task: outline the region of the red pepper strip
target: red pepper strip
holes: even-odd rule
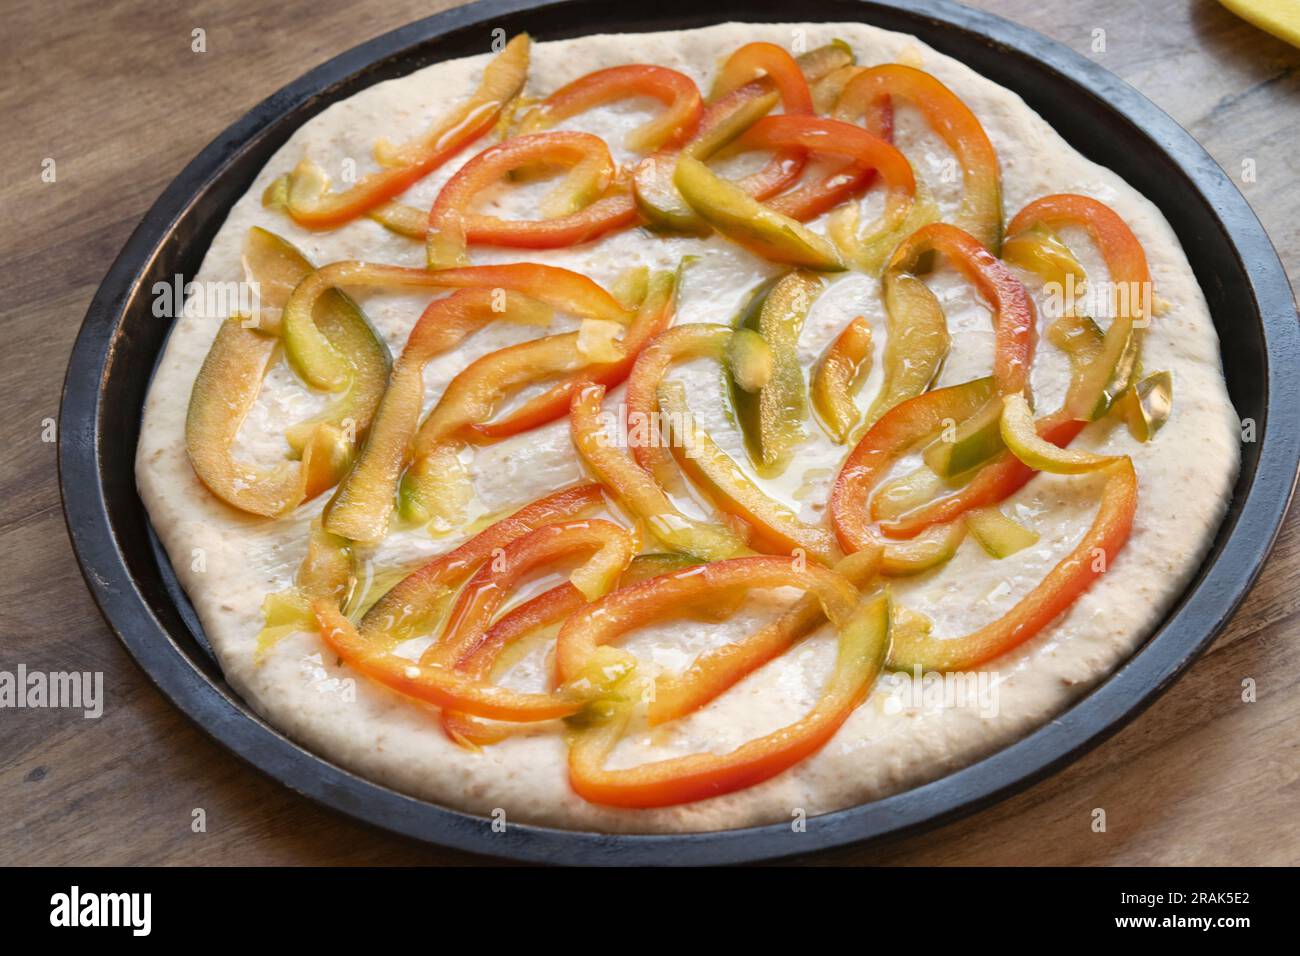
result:
[[[768,202],[769,207],[792,218],[805,220],[833,207],[870,184],[869,171],[873,170],[880,175],[887,188],[886,211],[880,230],[884,232],[897,228],[908,217],[915,196],[916,184],[912,168],[907,159],[886,139],[853,125],[836,120],[812,117],[784,115],[764,117],[746,131],[737,143],[739,149],[771,149],[796,146],[813,152],[846,157],[854,162],[854,170],[837,172],[814,186],[810,185]]]
[[[593,483],[585,483],[546,495],[493,524],[452,551],[437,556],[410,574],[387,592],[367,612],[361,622],[361,634],[369,642],[390,648],[416,634],[427,622],[428,611],[471,575],[485,561],[515,540],[542,526],[575,518],[604,505],[605,500],[601,487]]]
[[[457,668],[479,679],[487,679],[505,649],[526,636],[548,626],[557,625],[588,602],[584,594],[569,581],[527,601],[501,616],[483,635],[479,642],[456,661]],[[453,711],[443,711],[441,719],[443,729],[453,741],[473,749],[499,742],[515,731],[513,725],[489,724]],[[637,555],[619,578],[619,586],[624,587],[673,570],[679,570],[691,564],[691,560],[672,554]]]
[[[356,261],[341,261],[325,266],[304,278],[294,290],[284,308],[281,321],[282,337],[296,352],[309,384],[334,391],[347,385],[352,366],[337,352],[314,322],[314,312],[317,300],[331,288],[348,286],[435,289],[470,288],[510,290],[548,303],[559,310],[585,317],[628,322],[633,316],[610,294],[586,276],[562,268],[529,263],[473,266],[439,271]]]
[[[458,456],[467,442],[466,429],[491,417],[502,400],[522,387],[576,371],[584,363],[579,347],[580,331],[553,335],[497,350],[471,363],[448,384],[447,388],[414,437],[410,465],[399,486],[399,509],[406,520],[422,524],[437,518],[445,525],[457,523],[473,489],[469,475]]]
[[[812,98],[807,79],[799,62],[777,45],[756,42],[739,48],[724,65],[714,91],[698,122],[697,133],[679,150],[663,149],[642,160],[635,173],[636,192],[653,224],[660,220],[679,229],[699,229],[702,225],[677,193],[672,181],[677,158],[682,155],[704,161],[724,147],[748,121],[775,106],[775,98],[764,108],[763,101],[775,92],[786,115],[812,115]],[[794,183],[803,171],[807,157],[805,151],[788,149],[777,152],[761,169],[738,180],[735,185],[756,199],[766,199]],[[757,71],[763,71],[763,77],[753,78]]]
[[[478,244],[537,249],[561,248],[579,244],[634,222],[638,217],[631,194],[625,187],[605,196],[618,171],[603,140],[593,135],[575,131],[559,131],[514,137],[481,152],[462,167],[444,186],[429,211],[427,244],[430,269],[439,269],[468,265],[467,245]],[[468,211],[476,195],[514,170],[537,165],[573,167],[569,185],[560,188],[570,196],[566,214],[553,218],[530,220],[505,219]]]
[[[529,634],[562,621],[587,603],[586,597],[571,583],[565,582],[518,606],[505,614],[484,633],[481,641],[456,663],[457,669],[478,680],[487,680],[501,651]],[[511,734],[517,725],[487,724],[465,713],[445,709],[440,716],[444,732],[455,742],[470,749],[476,749],[499,742]]]
[[[865,697],[885,657],[888,644],[888,600],[883,594],[856,606],[856,589],[849,581],[825,569],[796,571],[788,560],[773,558],[745,558],[715,563],[655,578],[643,584],[617,591],[575,613],[565,623],[557,640],[557,670],[562,679],[577,675],[601,646],[644,623],[678,613],[683,605],[711,599],[722,590],[790,585],[808,588],[827,601],[825,610],[839,631],[840,643],[835,668],[816,706],[802,720],[743,745],[727,754],[700,753],[619,770],[604,769],[605,760],[624,734],[632,709],[627,703],[612,701],[574,735],[569,756],[571,786],[585,799],[600,804],[640,808],[676,805],[716,796],[759,783],[791,767],[824,746]]]
[[[505,106],[523,87],[528,70],[530,39],[526,34],[520,34],[510,41],[499,55],[485,69],[481,85],[465,105],[455,110],[421,137],[391,152],[390,161],[396,164],[370,174],[350,189],[340,193],[321,193],[324,186],[319,170],[298,169],[268,190],[267,195],[273,202],[282,200],[295,222],[308,228],[325,229],[337,227],[394,198],[493,128]]]
[[[888,666],[903,670],[970,670],[1006,653],[1030,639],[1064,611],[1108,569],[1129,537],[1138,501],[1138,481],[1131,460],[1126,458],[1110,467],[1098,513],[1088,531],[1074,549],[1058,563],[1036,587],[1001,618],[972,633],[959,638],[943,639],[912,633],[897,636]]]
[[[876,179],[877,169],[851,160],[828,171],[818,179],[768,200],[768,205],[777,212],[802,222],[806,222],[819,216],[869,188]],[[887,100],[880,110],[874,111],[868,116],[866,126],[869,132],[887,143],[893,143],[893,111]]]
[[[515,540],[479,569],[463,587],[440,639],[423,653],[420,664],[452,667],[485,681],[491,663],[504,645],[492,643],[517,634],[497,631],[491,620],[506,599],[525,577],[538,568],[560,561],[575,553],[595,551],[591,558],[573,574],[570,581],[527,603],[526,619],[516,614],[510,628],[539,626],[562,612],[566,614],[609,591],[633,556],[634,540],[622,527],[600,519],[545,525]],[[466,721],[469,715],[452,710],[444,711],[444,728],[454,732],[457,725]],[[466,666],[477,658],[480,666]]]
[[[627,148],[637,152],[647,152],[680,144],[695,130],[704,106],[695,82],[680,72],[654,65],[634,64],[603,69],[587,74],[557,90],[521,118],[519,131],[527,133],[545,129],[585,111],[619,100],[634,97],[655,98],[667,108],[664,113],[634,130],[627,137]]]
[[[1122,219],[1106,206],[1088,197],[1073,195],[1053,195],[1031,202],[1013,218],[1008,230],[1009,235],[1019,235],[1038,226],[1056,227],[1072,225],[1086,227],[1105,260],[1113,283],[1150,283],[1150,275],[1145,255],[1140,243]],[[898,538],[912,537],[934,524],[950,521],[969,510],[998,503],[1022,487],[1036,473],[1008,452],[1004,452],[958,492],[912,510],[893,521],[881,521],[881,530],[888,536]],[[1072,383],[1065,408],[1038,421],[1037,430],[1041,437],[1060,447],[1067,447],[1086,426],[1087,422],[1077,419],[1070,413],[1071,397],[1080,390]],[[1140,316],[1128,314],[1129,328]],[[1117,316],[1112,328],[1126,317]],[[1129,295],[1129,302],[1141,300]],[[1117,334],[1124,334],[1122,323]],[[1079,400],[1091,397],[1078,395]]]
[[[826,615],[816,595],[806,595],[787,611],[743,640],[704,651],[681,674],[661,674],[656,679],[653,698],[648,707],[647,720],[650,725],[657,725],[686,715],[711,701],[746,676],[780,655],[826,622]],[[881,553],[877,548],[851,555],[841,560],[833,569],[859,588],[866,586],[879,570]]]
[[[720,526],[688,518],[673,505],[659,483],[637,465],[634,460],[610,442],[601,411],[605,390],[601,385],[587,385],[575,391],[570,412],[571,435],[577,452],[599,479],[633,515],[645,522],[656,537],[671,549],[709,561],[732,556],[744,550],[744,541],[733,532]]]
[[[833,528],[842,548],[849,553],[873,547],[878,543],[872,533],[868,510],[868,497],[891,465],[917,443],[944,427],[945,421],[962,421],[983,407],[995,394],[995,380],[986,378],[959,385],[927,392],[899,404],[883,415],[867,432],[846,459],[833,485],[829,503]]]
[[[455,669],[438,665],[416,664],[409,659],[372,646],[360,635],[350,621],[328,600],[316,600],[312,604],[322,639],[342,660],[359,673],[407,696],[438,706],[492,719],[526,722],[554,719],[576,713],[583,705],[583,701],[555,694],[517,692],[471,678]]]
[[[646,344],[671,324],[674,318],[681,279],[680,267],[676,273],[662,272],[653,277],[645,299],[621,340],[623,357],[617,361],[586,366],[572,374],[500,419],[470,426],[467,434],[474,442],[492,442],[535,428],[564,416],[568,412],[574,391],[581,385],[590,382],[612,388],[626,379]]]
[[[1023,391],[1028,384],[1036,336],[1036,314],[1031,297],[1017,277],[973,236],[955,226],[944,223],[932,223],[915,231],[895,251],[887,268],[892,272],[908,272],[915,268],[922,255],[932,250],[945,254],[950,261],[990,304],[996,338],[993,372],[1000,395]]]
[[[474,651],[482,640],[501,605],[525,577],[539,567],[555,563],[575,553],[593,551],[592,557],[571,575],[571,583],[590,601],[609,591],[634,555],[633,537],[621,527],[603,519],[584,519],[542,526],[509,544],[489,562],[484,563],[466,583],[457,600],[440,640],[425,651],[420,663],[453,664]]]
[[[934,77],[918,69],[898,64],[885,64],[863,70],[849,82],[837,103],[835,117],[848,123],[879,109],[887,98],[909,102],[923,113],[932,129],[943,139],[955,155],[963,170],[964,194],[955,222],[995,253],[1000,249],[1002,222],[1000,175],[997,153],[975,115],[955,94]]]

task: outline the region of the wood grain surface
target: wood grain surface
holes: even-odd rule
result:
[[[270,93],[321,61],[394,27],[453,5],[441,0],[150,3],[145,0],[69,0],[22,4],[9,0],[0,41],[0,171],[3,270],[0,449],[0,669],[103,671],[108,703],[98,721],[67,710],[0,710],[0,863],[264,864],[475,863],[477,858],[417,845],[324,810],[258,774],[216,745],[160,696],[115,640],[87,594],[66,538],[46,420],[55,418],[67,355],[93,291],[138,220],[167,183],[213,136]],[[1294,514],[1266,571],[1224,636],[1166,696],[1120,734],[1065,771],[990,810],[927,834],[871,850],[849,848],[805,861],[834,864],[1300,864],[1300,645],[1300,514]],[[988,0],[979,4],[1087,54],[1137,87],[1194,134],[1237,181],[1253,161],[1255,180],[1240,183],[1294,276],[1300,268],[1300,134],[1300,52],[1249,26],[1210,0]],[[1107,833],[1092,832],[1092,810],[1107,810]],[[1257,702],[1242,702],[1242,683],[1249,677],[1258,685]],[[190,830],[195,808],[206,812],[207,833]],[[195,28],[206,30],[207,52],[190,49]],[[1092,52],[1096,30],[1105,30],[1106,51]],[[46,159],[55,160],[55,182],[41,178]]]

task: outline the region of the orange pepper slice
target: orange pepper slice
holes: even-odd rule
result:
[[[301,167],[269,187],[263,202],[272,205],[282,204],[295,222],[307,228],[326,229],[338,227],[393,199],[493,128],[506,105],[520,92],[526,80],[531,41],[525,33],[512,39],[501,52],[485,69],[482,83],[468,102],[450,113],[419,138],[403,146],[386,150],[386,167],[367,176],[347,190],[338,193],[324,192],[325,182],[319,169]]]
[[[888,598],[883,595],[859,603],[857,590],[850,581],[826,569],[810,566],[800,570],[787,559],[759,557],[722,561],[665,575],[614,592],[574,613],[564,624],[557,640],[557,672],[562,680],[579,675],[596,654],[598,648],[645,623],[679,614],[690,604],[716,599],[718,593],[742,588],[796,586],[811,590],[822,602],[840,637],[836,664],[818,702],[803,719],[723,754],[699,753],[618,770],[605,769],[606,759],[626,730],[632,707],[618,699],[588,710],[569,747],[570,783],[582,798],[605,805],[643,808],[676,805],[716,796],[759,783],[791,767],[824,746],[865,697],[884,660],[889,640]]]

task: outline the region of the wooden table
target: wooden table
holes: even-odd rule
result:
[[[108,701],[99,721],[61,710],[0,710],[0,863],[154,863],[259,864],[471,863],[470,856],[424,847],[339,817],[260,776],[207,738],[155,691],[110,633],[85,590],[67,541],[45,419],[55,418],[67,355],[92,293],[131,230],[168,181],[221,129],[305,69],[381,32],[451,5],[443,0],[343,3],[204,0],[178,7],[135,1],[58,0],[55,4],[10,4],[0,51],[0,100],[4,283],[0,495],[0,669],[103,671]],[[1061,774],[977,816],[877,850],[850,849],[819,856],[815,862],[937,864],[1279,864],[1300,862],[1297,721],[1300,716],[1300,514],[1295,514],[1261,580],[1224,635],[1171,692],[1119,735]],[[1092,56],[1139,88],[1194,134],[1232,175],[1253,159],[1257,180],[1242,185],[1291,271],[1300,270],[1300,191],[1295,164],[1300,98],[1300,52],[1240,21],[1210,0],[986,0],[980,4]],[[1091,811],[1106,808],[1108,832],[1092,833]],[[1256,681],[1258,702],[1242,702],[1242,681]],[[206,812],[207,833],[190,831],[195,808]],[[206,53],[191,51],[195,28],[206,30]],[[1106,52],[1092,53],[1095,30],[1106,31]],[[56,161],[54,183],[41,178],[46,158]]]

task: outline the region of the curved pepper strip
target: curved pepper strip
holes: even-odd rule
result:
[[[531,133],[546,129],[585,111],[623,99],[641,97],[655,98],[666,107],[662,114],[638,127],[627,135],[627,147],[636,152],[648,152],[680,144],[696,129],[703,109],[702,99],[694,81],[678,71],[655,65],[633,64],[608,68],[589,73],[557,90],[521,117],[518,132]]]
[[[651,279],[645,298],[621,340],[622,357],[616,361],[589,365],[571,374],[500,419],[471,425],[468,431],[472,440],[486,442],[495,441],[529,430],[558,419],[568,413],[574,391],[583,384],[590,382],[612,388],[628,377],[638,357],[649,341],[673,323],[684,268],[680,265],[677,271],[656,273]]]
[[[1130,459],[1125,458],[1109,468],[1098,514],[1080,542],[1042,580],[1004,616],[972,633],[958,638],[941,639],[918,634],[900,635],[892,648],[888,667],[904,670],[944,671],[973,669],[1023,644],[1073,604],[1113,563],[1129,536],[1138,500],[1138,481]]]
[[[463,289],[430,304],[410,332],[405,348],[394,366],[369,435],[356,462],[323,513],[327,530],[355,541],[377,541],[386,534],[395,491],[403,469],[410,458],[412,438],[416,433],[424,398],[423,372],[429,360],[455,347],[473,331],[495,320],[523,321],[531,325],[550,321],[550,309],[539,302],[510,292],[500,297],[497,290]]]
[[[1105,260],[1111,282],[1117,293],[1113,318],[1105,334],[1099,354],[1082,374],[1073,377],[1065,406],[1073,417],[1094,420],[1106,412],[1115,399],[1130,385],[1140,357],[1142,331],[1150,317],[1143,306],[1150,301],[1151,276],[1143,247],[1124,220],[1106,205],[1089,197],[1075,194],[1060,194],[1043,197],[1028,204],[1013,219],[1008,228],[1013,236],[1041,228],[1055,229],[1066,225],[1085,228]]]
[[[973,237],[954,226],[934,222],[915,231],[896,249],[884,276],[891,339],[886,354],[886,381],[866,419],[873,424],[886,409],[923,391],[937,372],[949,346],[946,319],[937,299],[924,283],[912,275],[922,258],[932,252],[942,252],[985,299],[992,310],[995,339],[993,374],[1001,396],[1027,389],[1036,336],[1036,316],[1032,299],[1017,277]],[[996,431],[1001,402],[993,402],[959,426],[952,442],[942,448],[955,457],[959,448],[978,460],[990,439],[995,453],[1000,444]]]
[[[293,287],[314,270],[312,264],[291,243],[261,228],[250,229],[243,251],[244,266],[259,289],[259,329],[247,327],[244,317],[229,318],[220,328],[193,386],[186,420],[186,448],[199,480],[230,505],[269,518],[286,512],[333,486],[348,471],[357,439],[365,434],[386,383],[391,361],[388,350],[355,303],[336,290],[318,301],[313,315],[322,335],[342,358],[346,371],[346,392],[323,413],[286,429],[285,437],[301,464],[284,463],[268,471],[237,461],[232,454],[233,443],[258,394],[274,353],[281,313]]]
[[[468,428],[490,418],[508,395],[527,385],[571,373],[583,365],[580,331],[553,335],[500,349],[473,362],[453,379],[415,435],[411,449],[411,463],[399,485],[399,509],[406,520],[422,524],[437,519],[448,525],[460,520],[462,508],[472,494],[471,478],[458,457],[469,440]]]
[[[440,640],[429,647],[417,663],[393,653],[389,633],[381,634],[379,640],[369,640],[343,615],[330,600],[316,600],[311,604],[323,639],[351,668],[399,692],[449,710],[490,719],[522,722],[551,719],[575,713],[584,702],[570,693],[542,694],[516,692],[471,677],[453,667],[456,656],[474,647],[487,630],[492,616],[522,577],[536,568],[587,551],[596,552],[571,577],[579,591],[594,599],[606,592],[632,557],[635,543],[625,530],[607,521],[592,519],[544,525],[510,542],[474,573],[462,590]]]
[[[984,406],[996,393],[996,383],[991,377],[921,394],[891,409],[866,433],[846,459],[833,485],[829,502],[832,526],[842,548],[848,553],[875,546],[877,542],[872,530],[867,501],[872,491],[893,463],[919,442],[942,429],[947,421],[963,421]]]
[[[629,191],[625,187],[606,194],[618,173],[604,141],[591,134],[574,131],[561,131],[513,137],[480,153],[463,166],[443,187],[428,214],[427,249],[430,269],[441,269],[469,265],[468,245],[479,244],[536,249],[562,248],[576,245],[635,222],[638,214]],[[537,165],[572,167],[569,183],[558,188],[565,201],[560,216],[541,219],[506,219],[468,211],[476,195],[513,171]],[[543,205],[554,204],[554,193]]]
[[[1106,262],[1113,282],[1150,283],[1149,270],[1141,244],[1122,219],[1105,205],[1088,197],[1067,194],[1045,197],[1029,204],[1011,220],[1009,235],[1020,236],[1042,227],[1080,226],[1088,230]],[[996,504],[1023,487],[1036,472],[1007,451],[979,471],[960,491],[913,510],[892,521],[881,521],[881,530],[890,537],[912,537],[933,524],[951,521],[968,510]],[[1067,447],[1082,431],[1088,423],[1072,413],[1071,404],[1094,405],[1100,402],[1098,395],[1113,376],[1108,374],[1106,383],[1086,379],[1087,366],[1075,370],[1064,408],[1036,422],[1038,436],[1060,447]],[[1110,328],[1120,330],[1109,340],[1110,350],[1104,347],[1094,361],[1116,361],[1125,327],[1133,331],[1140,314],[1131,312],[1115,316]],[[1129,302],[1142,301],[1140,297],[1129,296]]]
[[[661,674],[656,677],[653,699],[648,705],[647,722],[653,726],[687,715],[708,703],[752,672],[782,654],[800,640],[812,633],[827,620],[820,598],[813,594],[800,598],[790,609],[742,640],[704,651],[679,674]],[[859,588],[864,588],[879,571],[881,556],[879,550],[869,550],[847,556],[835,565],[834,571]]]
[[[856,587],[833,572],[818,569],[816,578],[794,570],[789,561],[771,558],[750,558],[719,562],[656,578],[641,585],[617,591],[572,615],[562,627],[557,643],[557,670],[561,678],[578,673],[600,646],[649,621],[676,613],[683,604],[705,600],[720,590],[789,585],[808,587],[828,599],[826,611],[840,634],[836,664],[817,704],[803,719],[724,754],[700,753],[619,770],[604,769],[605,760],[624,734],[632,709],[628,702],[612,701],[576,731],[569,747],[570,782],[580,797],[599,804],[641,808],[667,806],[718,796],[766,780],[814,753],[828,741],[865,697],[884,660],[889,640],[889,601],[883,594],[855,606]]]
[[[902,64],[885,64],[863,70],[848,83],[836,105],[835,118],[849,123],[883,109],[883,102],[906,102],[920,110],[933,130],[943,139],[955,155],[963,171],[964,195],[954,223],[995,253],[1000,249],[1002,226],[1000,174],[997,153],[975,115],[951,90],[930,74]]]
[[[825,529],[804,523],[789,509],[763,492],[693,419],[679,383],[663,381],[668,368],[675,363],[704,357],[723,362],[734,330],[712,323],[691,323],[664,331],[640,354],[629,380],[625,401],[633,456],[639,465],[661,485],[668,486],[675,480],[674,457],[679,467],[721,510],[744,521],[751,531],[751,544],[761,550],[789,554],[799,549],[823,562],[831,560],[835,544]],[[671,435],[662,434],[660,407],[667,412]]]
[[[813,404],[831,436],[837,444],[843,444],[861,416],[853,397],[855,384],[871,357],[872,336],[870,326],[865,317],[859,316],[851,321],[835,338],[820,361],[814,374],[811,389]]]
[[[886,138],[892,127],[882,120],[876,121],[873,131],[836,120],[809,116],[783,115],[765,117],[747,130],[736,143],[739,149],[777,149],[798,147],[817,154],[838,156],[853,161],[851,170],[838,170],[820,181],[768,201],[767,205],[776,212],[800,221],[808,220],[870,186],[872,172],[880,177],[886,188],[886,211],[875,234],[883,235],[894,232],[908,219],[916,194],[916,182],[910,162]]]
[[[661,227],[684,232],[707,233],[708,227],[685,202],[673,182],[678,159],[684,157],[702,162],[714,155],[780,102],[786,114],[810,115],[813,109],[808,76],[852,59],[846,48],[834,44],[806,53],[796,60],[774,44],[760,43],[740,47],[723,66],[719,79],[726,75],[726,82],[716,88],[698,123],[697,133],[678,151],[664,149],[642,160],[634,174],[634,194],[637,205],[652,227]],[[788,149],[778,152],[758,171],[741,178],[734,185],[755,199],[766,199],[795,182],[803,170],[807,159],[805,151]],[[763,76],[751,78],[761,69]]]
[[[509,290],[549,303],[557,309],[583,317],[613,320],[625,324],[633,317],[614,297],[586,276],[563,268],[529,263],[472,266],[435,272],[410,267],[345,260],[325,266],[303,279],[290,296],[282,313],[281,326],[286,348],[296,351],[303,376],[312,386],[337,391],[348,383],[349,367],[345,358],[333,347],[313,318],[317,301],[331,289],[350,286],[401,289],[443,289],[468,288]]]
[[[580,456],[597,477],[635,517],[645,522],[653,534],[669,548],[708,561],[730,557],[745,550],[745,542],[729,529],[687,517],[674,506],[660,484],[630,457],[610,442],[601,410],[605,389],[599,385],[587,385],[575,391],[570,412],[571,437]]]
[[[576,518],[605,505],[605,499],[601,487],[593,483],[584,483],[546,495],[493,524],[450,552],[439,555],[409,574],[380,598],[362,618],[360,630],[367,643],[389,649],[430,627],[439,606],[485,561],[517,539],[542,526]]]
[[[521,639],[544,628],[557,625],[588,602],[587,596],[570,582],[565,582],[519,605],[503,615],[486,630],[476,645],[457,659],[454,666],[474,677],[483,680],[489,679],[502,653]],[[441,716],[442,727],[451,740],[472,750],[505,740],[519,725],[486,723],[462,713],[445,710]],[[619,578],[619,587],[627,586],[670,571],[679,570],[694,563],[691,559],[675,554],[649,554],[636,556]]]
[[[826,270],[843,270],[844,263],[833,245],[772,205],[764,205],[736,186],[720,179],[698,161],[685,156],[678,164],[674,179],[678,189],[699,215],[722,234],[760,257]],[[886,209],[878,232],[892,234],[906,221],[913,205],[916,185],[910,164],[893,145],[852,124],[806,116],[767,116],[756,123],[738,140],[738,147],[755,149],[794,148],[848,158],[858,165],[875,169],[887,185]]]
[[[531,40],[526,34],[517,35],[485,69],[480,86],[467,102],[439,121],[424,135],[400,147],[376,149],[384,154],[385,168],[370,174],[351,188],[339,193],[327,192],[323,173],[314,165],[303,165],[271,185],[263,199],[265,205],[283,205],[295,222],[307,228],[326,229],[337,227],[395,198],[468,145],[490,131],[509,102],[522,90],[527,76]]]

